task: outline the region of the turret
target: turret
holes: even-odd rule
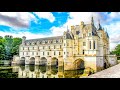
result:
[[[24,44],[26,39],[26,37],[24,35],[22,38],[22,44]]]

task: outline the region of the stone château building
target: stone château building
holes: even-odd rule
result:
[[[102,27],[99,22],[98,28],[95,27],[93,17],[91,18],[91,22],[90,24],[86,24],[82,21],[79,25],[73,26],[71,26],[71,30],[68,30],[63,33],[63,36],[50,37],[44,38],[32,39],[28,40],[27,41],[25,35],[22,39],[22,43],[19,48],[19,56],[15,57],[14,56],[13,64],[14,62],[14,61],[18,61],[20,63],[30,64],[41,65],[53,65],[64,66],[64,69],[67,70],[77,69],[81,68],[85,68],[89,67],[93,69],[94,71],[98,71],[111,66],[117,64],[117,61],[116,56],[112,55],[108,55],[110,54],[109,49],[110,44],[109,41],[109,36],[108,34]]]

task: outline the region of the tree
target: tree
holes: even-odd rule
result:
[[[112,54],[117,54],[115,55],[120,56],[120,44],[118,44],[115,48],[115,50],[110,53]],[[119,61],[120,57],[117,58]]]
[[[12,55],[18,55],[19,53],[19,46],[22,42],[22,39],[20,38],[13,38],[12,51],[11,50]]]
[[[11,58],[15,55],[18,55],[19,51],[19,46],[22,42],[22,39],[20,38],[13,38],[12,36],[8,35],[7,34],[4,38],[0,36],[0,60],[8,60],[13,59]]]

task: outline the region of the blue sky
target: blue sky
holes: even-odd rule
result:
[[[102,26],[108,33],[110,37],[110,49],[114,49],[115,46],[119,43],[120,43],[120,13],[118,12],[0,12],[0,36],[11,35],[14,37],[20,37],[25,36],[28,38],[26,39],[38,38],[54,36],[59,36],[63,34],[63,32],[67,30],[67,25],[70,30],[71,25],[79,25],[81,21],[84,21],[85,24],[90,23],[91,18],[93,15],[96,27],[98,26],[98,20],[100,20]]]

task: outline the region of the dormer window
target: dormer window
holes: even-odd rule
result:
[[[89,36],[91,36],[91,33],[89,33]]]
[[[85,38],[85,36],[87,35],[83,34],[83,38]]]

